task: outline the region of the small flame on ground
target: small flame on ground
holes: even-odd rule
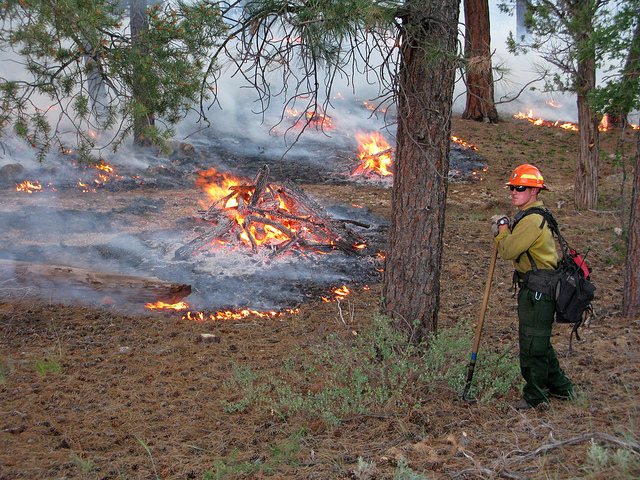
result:
[[[304,113],[294,108],[287,108],[286,113],[291,117],[297,119],[294,128],[301,129],[306,126],[309,125],[318,130],[331,130],[335,128],[335,126],[327,115],[319,108],[315,111],[308,110]]]
[[[334,300],[342,300],[348,296],[351,292],[346,285],[339,287],[333,287],[330,291],[334,294],[334,298],[329,298],[322,296],[321,298],[324,302],[329,303]]]
[[[238,320],[252,315],[261,318],[274,318],[282,316],[286,313],[293,314],[299,313],[299,309],[288,309],[281,311],[276,311],[262,312],[255,310],[244,309],[239,311],[220,311],[208,315],[203,312],[195,312],[189,311],[182,316],[182,320],[195,321],[235,320]]]
[[[159,310],[165,309],[180,310],[184,310],[190,308],[186,302],[180,302],[171,304],[160,301],[153,304],[151,303],[146,303],[145,308],[154,310],[158,309]]]
[[[556,127],[572,131],[578,131],[579,129],[578,125],[570,122],[565,122],[561,123],[559,120],[555,122],[547,121],[541,118],[534,118],[532,109],[527,109],[526,113],[521,111],[514,115],[515,118],[520,119],[525,119],[537,126],[545,126]],[[609,117],[606,114],[598,127],[599,131],[606,131],[612,128],[613,125]],[[636,125],[631,124],[629,125],[632,129],[636,130],[640,128]],[[555,107],[560,105],[551,105]]]
[[[16,183],[16,191],[21,191],[27,193],[32,193],[36,191],[40,191],[43,189],[42,188],[41,184],[37,181],[25,181],[21,183],[20,184]]]
[[[98,187],[102,186],[111,180],[118,181],[121,177],[114,172],[114,168],[104,163],[100,163],[89,167],[83,167],[84,171],[89,175],[93,175],[93,178],[87,179],[80,178],[76,184],[84,193],[90,192],[94,192]],[[57,191],[49,182],[45,190],[38,181],[25,181],[19,184],[16,183],[16,190],[28,193],[33,193],[39,191]]]
[[[468,148],[472,150],[477,150],[477,147],[462,140],[455,136],[451,136],[451,141],[460,145]]]

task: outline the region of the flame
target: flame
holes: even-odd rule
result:
[[[247,185],[250,183],[247,179],[240,177],[236,177],[229,174],[220,174],[213,167],[208,170],[203,172],[198,172],[199,177],[197,178],[195,183],[197,187],[203,190],[209,197],[210,201],[216,201],[227,196],[232,191],[232,187]],[[221,208],[237,207],[238,203],[237,199],[232,197]]]
[[[387,110],[382,108],[379,108],[376,104],[368,102],[369,101],[364,101],[362,102],[366,109],[368,110],[375,111],[373,112],[379,111],[383,113],[386,113]]]
[[[472,150],[477,150],[477,147],[462,140],[455,136],[451,136],[451,141],[452,141],[460,145],[468,148]]]
[[[562,123],[561,124],[559,120],[555,122],[550,122],[545,120],[541,118],[534,119],[532,109],[528,109],[525,113],[520,111],[513,116],[518,119],[525,119],[537,126],[543,126],[558,127],[567,130],[578,131],[578,127],[574,124],[569,122]]]
[[[340,287],[334,287],[331,291],[333,292],[337,299],[342,299],[349,295],[351,293],[349,289],[344,285]]]
[[[280,246],[285,254],[289,247],[293,248],[297,239],[302,238],[325,247],[334,243],[332,239],[321,233],[321,229],[310,228],[311,219],[308,213],[298,211],[298,207],[279,192],[279,187],[271,185],[264,189],[260,197],[254,201],[255,186],[246,179],[218,173],[214,168],[201,173],[195,184],[207,193],[212,204],[201,218],[207,221],[218,222],[223,216],[234,223],[228,230],[231,235],[224,234],[212,240],[202,248],[219,248],[222,244],[235,248],[241,245],[249,246],[255,251],[259,246],[268,245],[274,250]],[[353,245],[354,249],[362,249],[367,246]]]
[[[358,156],[362,163],[350,174],[353,176],[360,174],[364,174],[371,172],[384,176],[389,176],[393,174],[389,169],[392,164],[391,154],[392,150],[391,146],[379,132],[371,132],[367,133],[357,133],[356,136],[359,151]]]
[[[173,303],[175,304],[170,304],[160,301],[153,304],[148,302],[145,306],[145,308],[154,309],[164,309],[183,310],[189,308],[187,303],[183,302]]]
[[[295,314],[299,313],[299,309],[286,309],[282,311],[276,311],[262,312],[254,310],[245,309],[237,311],[220,311],[208,315],[203,312],[196,312],[188,311],[182,316],[182,320],[192,321],[225,320],[238,320],[253,315],[262,318],[273,318],[282,316],[286,313]]]
[[[117,181],[122,177],[116,174],[113,167],[102,162],[94,165],[81,167],[74,163],[73,165],[81,170],[79,180],[76,184],[84,193],[89,192],[94,192],[96,188],[102,186],[110,181]],[[16,183],[16,190],[28,193],[32,193],[45,190],[39,181],[25,181],[19,184]],[[46,184],[46,191],[58,191],[53,187],[51,183]]]
[[[16,190],[28,193],[32,193],[36,191],[41,191],[42,187],[40,183],[37,181],[25,181],[19,184],[16,183]]]
[[[314,110],[307,109],[304,113],[294,108],[287,108],[286,111],[290,118],[297,119],[294,128],[301,129],[307,125],[313,126],[316,130],[331,130],[335,128],[335,126],[327,115],[318,107]]]

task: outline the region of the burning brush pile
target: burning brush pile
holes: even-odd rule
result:
[[[360,254],[366,250],[367,244],[365,239],[346,225],[351,222],[367,229],[368,225],[352,220],[338,220],[331,217],[323,207],[307,196],[301,188],[287,180],[281,185],[268,183],[269,167],[264,165],[251,183],[231,177],[222,177],[214,170],[203,172],[197,183],[208,192],[210,197],[218,197],[208,209],[197,212],[201,223],[198,229],[201,233],[192,241],[175,251],[175,260],[186,260],[199,253],[225,245],[234,248],[245,244],[255,254],[259,248],[267,249],[269,259],[281,256],[294,249],[311,252],[324,253],[337,249],[349,254]],[[211,183],[217,176],[219,181]]]

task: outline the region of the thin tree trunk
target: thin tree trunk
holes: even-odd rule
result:
[[[614,105],[612,113],[615,126],[626,129],[628,122],[628,117],[630,110],[632,92],[636,91],[633,87],[633,83],[637,84],[638,80],[640,56],[640,22],[637,23],[633,38],[623,72],[622,80],[620,81],[623,98],[619,100],[622,104]]]
[[[418,342],[436,330],[440,295],[439,291],[451,129],[450,120],[453,95],[459,2],[455,0],[416,0],[405,3],[407,13],[403,19],[397,99],[398,109],[397,145],[392,196],[392,221],[383,278],[383,309],[395,322],[396,328],[408,334],[412,342]]]
[[[490,21],[488,0],[464,0],[465,24],[465,56],[467,61],[466,84],[467,88],[466,101],[466,107],[462,115],[462,119],[470,119],[482,122],[486,117],[491,123],[497,123],[499,119],[494,100],[494,91],[490,45]]]
[[[149,27],[147,17],[147,0],[130,0],[130,17],[132,44],[139,54],[140,63],[133,66],[134,70],[133,95],[137,102],[145,104],[144,83],[143,62],[145,58],[145,51],[143,38]],[[145,115],[134,117],[134,145],[139,146],[151,146],[151,141],[145,134],[155,123],[153,112],[149,111]]]
[[[629,318],[633,317],[640,318],[640,131],[637,135],[635,168],[631,201],[631,208],[629,225],[628,230],[628,241],[625,268],[623,298],[623,306],[622,311],[624,316]]]
[[[587,56],[578,63],[577,79],[578,83],[577,96],[579,135],[577,162],[574,191],[575,204],[577,208],[593,209],[597,207],[598,199],[599,145],[599,120],[591,108],[587,96],[595,87],[595,56]]]

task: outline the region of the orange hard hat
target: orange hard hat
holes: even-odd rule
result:
[[[548,190],[548,188],[544,182],[543,176],[538,168],[530,164],[524,164],[517,167],[510,176],[510,180],[505,185],[510,185],[532,187],[536,187],[542,190]]]

